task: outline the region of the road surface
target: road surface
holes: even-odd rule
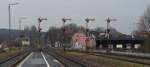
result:
[[[46,53],[42,52],[33,52],[27,56],[17,67],[64,67],[61,63],[51,56]]]

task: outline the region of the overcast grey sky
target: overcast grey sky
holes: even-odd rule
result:
[[[95,17],[96,19],[96,21],[90,23],[89,26],[91,28],[98,27],[103,26],[101,27],[106,27],[106,23],[105,19],[108,17],[115,18],[118,20],[116,22],[112,22],[111,25],[111,26],[115,28],[119,31],[123,33],[130,34],[133,29],[135,28],[136,24],[135,24],[139,19],[146,9],[149,4],[150,6],[150,0],[0,0],[0,28],[8,28],[8,4],[10,3],[19,2],[20,4],[11,7],[12,17],[12,27],[13,29],[17,29],[18,27],[18,21],[19,17],[27,17],[27,19],[22,21],[23,22],[23,26],[22,29],[25,26],[37,25],[37,18],[41,16],[41,17],[45,17],[48,18],[48,21],[44,21],[42,24],[42,27],[44,31],[47,31],[50,26],[56,26],[60,27],[62,24],[61,18],[66,17],[71,17],[73,20],[70,22],[67,23],[76,23],[79,25],[80,25],[84,26],[85,24],[84,18],[89,17]]]

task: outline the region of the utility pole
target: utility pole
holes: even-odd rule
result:
[[[85,47],[86,50],[87,48],[88,43],[87,43],[89,39],[89,34],[88,23],[91,21],[95,21],[95,19],[93,18],[87,18],[85,19],[86,23],[86,37],[85,44],[86,42]]]
[[[9,31],[8,40],[9,38],[8,44],[11,44],[11,6],[20,4],[18,3],[10,3],[12,4],[8,4],[8,14],[9,18],[8,16],[9,20]]]
[[[38,18],[38,24],[39,36],[39,46],[41,43],[40,42],[41,32],[42,28],[41,27],[41,23],[43,20],[47,20],[47,18]]]
[[[117,20],[115,19],[110,19],[109,17],[106,19],[107,23],[107,30],[106,30],[107,42],[108,47],[109,49],[111,45],[109,45],[110,43],[110,27],[109,29],[110,25],[110,22],[115,21]],[[109,52],[110,52],[110,50],[106,51]],[[111,48],[112,48],[112,47],[111,46]]]
[[[63,21],[62,26],[63,30],[62,28],[63,32],[63,37],[62,35],[63,38],[62,43],[63,41],[63,45],[62,45],[64,49],[65,52],[65,47],[67,46],[64,45],[65,39],[64,35],[65,37],[65,31],[66,31],[65,27],[65,23],[68,21],[71,21],[71,18],[62,18],[62,23]]]

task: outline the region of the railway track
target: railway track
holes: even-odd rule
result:
[[[9,58],[0,62],[0,67],[16,67],[16,65],[24,59],[29,53],[30,52],[23,52],[16,54],[16,55]]]
[[[110,58],[114,59],[121,60],[129,62],[141,64],[150,66],[150,57],[144,57],[140,56],[128,55],[120,54],[108,53],[94,52],[90,52],[86,54],[93,55],[103,57]]]
[[[50,50],[46,52],[48,52],[48,54],[49,54],[56,58],[58,60],[66,67],[97,67],[93,65],[92,65],[82,61],[83,60],[80,60],[74,57],[67,57],[60,54],[51,50]],[[51,52],[50,53],[50,51],[51,51]]]
[[[105,58],[116,59],[116,60],[121,60],[121,61],[131,62],[132,63],[142,64],[142,65],[150,66],[150,56],[142,56],[142,55],[139,55],[139,56],[138,55],[133,55],[133,54],[106,53],[106,52],[96,52],[95,51],[93,52],[93,51],[75,51],[75,52],[79,52],[79,53],[85,53],[85,54],[93,55],[93,56],[105,57]],[[72,51],[72,50],[68,50],[68,51]],[[74,50],[73,51],[74,51]]]

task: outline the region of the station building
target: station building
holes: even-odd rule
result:
[[[77,49],[83,49],[90,48],[94,47],[96,43],[94,42],[96,42],[94,36],[88,36],[87,38],[86,34],[81,31],[80,31],[76,33],[72,36],[72,48]]]

